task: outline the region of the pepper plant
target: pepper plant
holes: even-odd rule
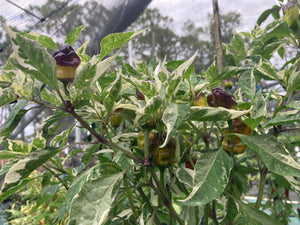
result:
[[[300,88],[299,57],[298,52],[280,68],[276,68],[270,60],[277,52],[283,62],[285,49],[289,46],[299,48],[299,29],[290,28],[280,15],[264,29],[258,26],[249,33],[235,34],[231,43],[224,46],[224,55],[227,65],[222,71],[218,71],[215,61],[203,74],[196,74],[192,68],[198,52],[186,60],[168,62],[164,59],[154,59],[150,62],[135,61],[133,65],[126,64],[119,66],[115,62],[121,47],[143,31],[111,34],[101,40],[101,54],[90,57],[85,54],[86,43],[75,51],[73,47],[84,26],[76,28],[67,36],[61,49],[51,37],[35,33],[17,33],[5,26],[13,46],[13,53],[1,73],[1,106],[17,101],[5,122],[0,126],[1,142],[6,150],[0,151],[0,158],[10,160],[1,170],[1,174],[6,174],[0,194],[1,202],[13,194],[24,191],[26,187],[42,177],[40,196],[31,199],[38,206],[45,204],[52,194],[65,192],[65,201],[48,224],[88,224],[260,224],[269,225],[280,224],[280,215],[275,205],[274,195],[263,195],[275,183],[277,189],[292,190],[299,194],[300,165],[294,150],[299,142],[299,92]],[[8,138],[24,116],[34,108],[43,106],[50,109],[51,115],[45,119],[34,138],[27,142]],[[71,137],[76,125],[93,138],[75,144]],[[255,174],[258,180],[255,202],[249,202],[245,196],[250,195],[250,181]],[[234,94],[219,87],[224,80],[234,80]],[[262,82],[278,82],[278,89],[266,90],[256,87]],[[259,26],[270,14],[279,15],[279,6],[262,14],[258,21]],[[80,155],[81,164],[77,167],[68,167],[64,162]],[[62,127],[62,118],[72,116],[74,123]],[[61,154],[64,149],[72,150],[66,155]],[[37,168],[43,168],[41,173],[33,173]],[[266,109],[272,103],[271,111]],[[51,192],[46,192],[54,185]],[[266,213],[269,208],[272,213]]]

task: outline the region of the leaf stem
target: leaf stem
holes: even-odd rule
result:
[[[67,191],[69,188],[65,182],[60,178],[58,174],[56,174],[53,170],[52,172],[51,168],[44,164],[43,167],[54,175],[54,177],[58,179],[65,188]]]
[[[108,140],[103,136],[95,131],[94,129],[90,127],[88,123],[79,116],[74,109],[69,101],[66,101],[66,111],[70,113],[80,124],[94,135],[98,140],[104,144],[105,144],[113,149],[116,149],[120,151],[130,158],[135,160],[142,164],[145,162],[140,158],[136,156],[130,152],[126,150],[112,142]]]
[[[131,209],[132,209],[133,215],[136,221],[138,218],[138,214],[135,209],[131,194],[129,189],[127,180],[127,176],[128,175],[124,174],[123,180],[126,193],[127,193],[127,195]]]
[[[261,202],[263,198],[263,194],[266,178],[268,171],[269,170],[265,167],[262,167],[262,169],[260,169],[260,183],[259,190],[255,206],[256,209],[259,209],[260,207]]]
[[[144,201],[149,209],[152,215],[154,214],[154,218],[155,222],[157,225],[161,225],[161,224],[157,216],[156,215],[154,210],[151,204],[145,194],[142,188],[143,187],[138,186],[140,187],[137,187],[137,190]]]
[[[149,129],[144,129],[144,158],[148,163],[149,157]]]
[[[165,191],[164,190],[162,186],[161,188],[161,184],[152,166],[151,168],[150,166],[149,170],[156,184],[157,188],[157,194],[162,198],[163,202],[168,209],[170,209],[170,210],[172,214],[180,225],[184,225],[183,221],[181,219],[177,213],[176,212],[168,198],[169,197],[165,195]]]

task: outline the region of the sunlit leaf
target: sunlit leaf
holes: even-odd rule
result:
[[[275,126],[285,124],[296,122],[300,121],[300,113],[297,111],[290,111],[287,113],[275,115],[277,116],[268,121],[262,126],[264,127]]]
[[[169,103],[167,106],[167,107],[164,112],[162,119],[163,123],[166,125],[167,131],[167,135],[164,142],[160,147],[161,148],[162,148],[168,143],[171,138],[175,133],[177,129],[180,124],[184,119],[188,113],[189,111],[190,104],[181,104]]]
[[[255,152],[265,165],[268,169],[268,170],[280,175],[285,176],[293,176],[300,177],[300,164],[296,162],[287,150],[284,145],[277,140],[277,138],[272,135],[264,135],[248,136],[239,134],[235,134],[241,138],[242,142],[248,146],[251,150]]]
[[[14,107],[5,121],[0,127],[0,136],[7,137],[9,137],[11,133],[12,133],[19,123],[20,121],[27,111],[28,110],[23,109],[23,108],[27,103],[29,101],[23,100],[22,100],[18,102],[17,103]]]
[[[262,211],[256,209],[246,204],[239,201],[238,204],[240,213],[243,215],[238,219],[238,224],[245,225],[280,225],[280,223],[276,220]]]
[[[240,111],[231,109],[227,109],[222,107],[215,108],[211,107],[203,107],[193,106],[190,108],[190,112],[187,116],[186,120],[197,121],[226,121],[245,115],[251,111],[251,110]]]
[[[238,81],[239,87],[248,99],[252,100],[254,97],[256,90],[256,83],[255,78],[253,72],[253,70],[249,70],[245,72],[244,72],[240,78],[239,79],[239,83]]]
[[[225,188],[229,180],[230,172],[233,167],[233,160],[223,149],[216,151],[210,151],[203,154],[197,161],[195,167],[195,171],[193,179],[193,188],[187,199],[181,200],[182,204],[190,206],[195,206],[204,205],[220,196]]]
[[[36,169],[51,158],[52,157],[62,150],[63,148],[48,147],[48,148],[41,150],[32,152],[30,155],[14,164],[9,170],[6,175],[3,184],[0,194],[0,198],[2,202],[4,197],[7,197],[7,193],[11,193],[11,190],[15,190],[23,186],[23,184],[28,176]]]
[[[116,186],[119,187],[120,183],[118,182],[123,175],[118,173],[116,174],[112,174],[105,176],[100,176],[99,178],[91,180],[87,182],[82,186],[81,191],[77,195],[73,201],[70,212],[71,223],[81,225],[86,225],[95,224],[100,225],[105,223],[108,217],[113,202],[115,197],[113,190]],[[89,206],[93,205],[93,207]]]
[[[144,32],[146,30],[142,30],[140,31],[121,33],[116,33],[110,34],[103,38],[100,43],[101,49],[100,55],[100,59],[102,59],[108,54],[114,50],[129,42],[131,39],[140,34]]]
[[[55,89],[59,88],[58,87],[56,71],[56,62],[54,58],[48,53],[46,49],[37,42],[15,32],[6,27],[7,32],[12,40],[14,48],[14,51],[11,57],[11,61],[14,65],[25,73],[30,75],[36,79],[46,84]]]
[[[72,46],[78,39],[82,31],[86,26],[87,25],[80,25],[82,26],[77,27],[74,29],[69,33],[68,34],[66,37],[65,43],[67,43]]]

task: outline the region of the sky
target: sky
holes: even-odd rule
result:
[[[174,29],[178,31],[187,19],[192,19],[196,25],[203,26],[203,23],[208,23],[207,18],[208,13],[212,14],[212,0],[152,0],[149,6],[155,8],[160,8],[162,14],[174,18],[175,23],[180,24]],[[241,26],[239,31],[250,31],[255,25],[256,21],[261,13],[266,10],[270,8],[276,4],[276,0],[219,0],[219,9],[221,14],[225,14],[231,11],[235,11],[242,15],[242,21]]]
[[[208,24],[207,17],[208,13],[212,13],[212,0],[153,0],[148,7],[155,8],[159,8],[162,14],[173,18],[175,26],[175,31],[179,32],[182,26],[187,19],[194,21],[195,25],[204,26]],[[250,31],[254,26],[257,19],[262,12],[276,4],[276,0],[219,0],[219,6],[220,12],[224,14],[234,10],[242,15],[240,31]],[[0,15],[4,16],[8,20],[8,25],[12,24],[22,29],[28,22],[20,19],[20,15],[23,11],[7,1],[8,0],[0,0]],[[31,4],[41,4],[46,0],[10,0],[26,9]],[[74,0],[69,3],[76,3],[84,0]],[[117,1],[115,0],[105,0],[105,4],[108,1]]]

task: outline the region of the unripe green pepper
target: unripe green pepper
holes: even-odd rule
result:
[[[112,114],[110,117],[110,121],[109,119],[110,124],[114,127],[119,127],[123,120],[123,117],[119,114],[118,113],[124,109],[120,108],[118,109],[116,109]]]
[[[56,49],[53,53],[52,55],[56,61],[57,67],[57,77],[59,80],[69,82],[73,80],[75,71],[81,62],[80,58],[79,57],[76,53],[74,49],[68,44],[64,44],[61,49]]]

